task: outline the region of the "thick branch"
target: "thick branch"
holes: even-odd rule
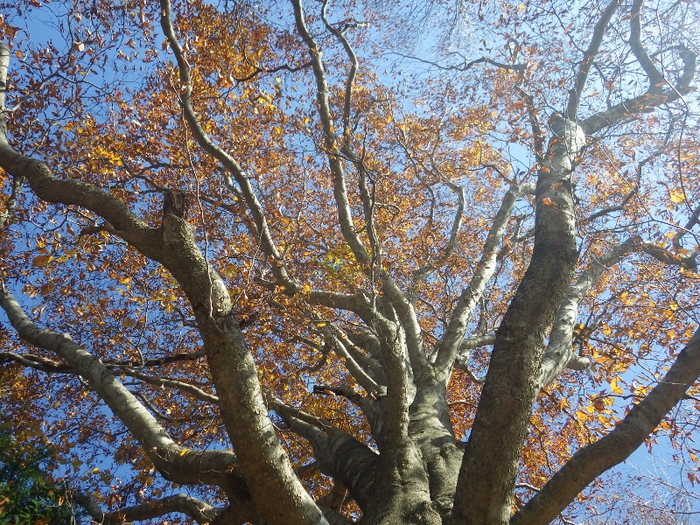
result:
[[[301,436],[309,441],[314,449],[314,454],[322,471],[344,485],[348,490],[361,508],[366,509],[372,500],[374,483],[379,458],[377,454],[350,435],[320,420],[276,400],[272,400],[270,405],[283,419],[291,431]]]
[[[316,525],[325,523],[322,514],[296,476],[266,413],[255,364],[232,313],[231,299],[222,280],[205,258],[197,243],[193,228],[187,221],[186,196],[179,192],[166,193],[162,227],[156,230],[145,225],[122,202],[90,185],[72,180],[62,181],[54,178],[46,165],[18,154],[11,149],[4,136],[0,138],[0,165],[11,170],[21,170],[38,196],[45,200],[83,206],[99,214],[111,223],[114,231],[147,256],[162,263],[173,275],[186,293],[194,311],[219,399],[222,417],[235,448],[240,452],[239,463],[248,489],[257,507],[272,525],[292,521]],[[146,411],[121,384],[117,384],[116,414],[133,432],[140,431],[147,452],[167,477],[200,483],[209,478],[223,487],[227,478],[224,472],[232,463],[230,452],[189,453],[176,446]],[[104,399],[116,379],[99,361],[62,336],[53,334],[46,344],[53,343],[61,351],[74,346],[83,369],[61,354],[81,374],[92,373],[87,379]],[[195,131],[198,124],[189,104],[188,94],[191,89],[186,62],[174,37],[170,17],[170,3],[163,0],[161,23],[173,47],[181,52],[178,60],[182,80],[186,82],[184,104],[190,119],[189,124]],[[273,496],[278,502],[274,510],[267,506]],[[168,470],[183,467],[184,471],[172,472]],[[231,171],[237,167],[233,164],[228,164]],[[287,274],[279,274],[278,278],[285,279]],[[212,151],[222,152],[210,144]]]
[[[665,83],[665,79],[645,50],[641,40],[641,11],[645,0],[634,0],[629,20],[630,24],[630,35],[629,44],[633,53],[637,59],[647,76],[650,84],[649,92],[659,91]]]
[[[651,392],[629,412],[627,416],[607,435],[598,441],[578,451],[526,505],[523,509],[516,513],[510,521],[511,525],[546,525],[555,519],[558,514],[566,508],[585,487],[604,472],[623,461],[642,444],[674,406],[682,399],[685,393],[697,380],[700,375],[700,330],[698,330],[688,344],[681,352],[667,374]]]
[[[178,512],[188,516],[199,523],[205,524],[210,522],[223,512],[223,509],[217,509],[200,500],[184,494],[177,494],[131,507],[127,507],[111,513],[104,513],[94,499],[84,494],[75,494],[74,499],[86,508],[95,521],[103,525],[119,525],[128,522],[158,518],[170,513]],[[241,522],[247,518],[241,513]]]
[[[139,442],[151,461],[168,480],[183,484],[195,484],[206,483],[225,487],[229,486],[228,473],[237,463],[235,455],[229,451],[194,451],[185,449],[176,444],[150,413],[142,405],[101,362],[98,358],[84,350],[67,335],[39,328],[29,318],[9,291],[0,282],[0,305],[6,313],[11,323],[21,338],[29,343],[53,352],[65,359],[69,366],[83,377],[105,402],[116,416],[121,420]]]
[[[554,122],[552,131],[554,136],[549,145],[546,164],[537,173],[535,241],[531,262],[499,327],[480,401],[465,452],[456,493],[453,523],[506,523],[510,517],[514,489],[523,442],[526,436],[533,403],[538,391],[534,381],[539,370],[541,353],[549,327],[570,283],[578,257],[576,245],[572,176],[575,158],[585,145],[585,138],[576,124],[562,117],[563,122]]]
[[[240,188],[240,192],[253,219],[254,229],[251,233],[260,243],[265,254],[277,263],[271,266],[279,282],[289,287],[294,285],[289,277],[281,255],[277,249],[271,235],[263,209],[255,194],[249,179],[241,165],[227,152],[215,143],[204,130],[191,103],[191,97],[193,89],[189,66],[182,48],[176,36],[172,23],[172,12],[169,0],[161,0],[161,27],[175,56],[183,89],[180,94],[180,99],[185,119],[199,145],[221,163],[229,174],[233,177]]]

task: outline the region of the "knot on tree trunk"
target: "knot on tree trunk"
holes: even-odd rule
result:
[[[189,244],[194,245],[194,234],[192,226],[187,220],[189,205],[188,193],[175,190],[167,190],[164,195],[162,227],[163,236],[163,240],[167,245],[180,244]]]
[[[164,195],[163,214],[165,216],[170,214],[182,219],[186,219],[190,206],[187,192],[184,192],[176,190],[167,190]]]

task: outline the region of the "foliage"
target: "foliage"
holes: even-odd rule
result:
[[[643,444],[671,446],[690,485],[698,481],[697,417],[700,346],[698,327],[700,188],[699,107],[696,84],[698,2],[593,0],[384,2],[102,1],[0,3],[3,43],[0,48],[2,127],[0,135],[0,307],[0,360],[4,371],[22,369],[2,395],[3,413],[48,433],[62,467],[75,481],[94,520],[106,523],[129,521],[298,524],[358,522],[370,524],[546,523],[613,508],[617,499],[600,477]]]
[[[13,437],[6,424],[0,427],[0,521],[4,524],[31,525],[55,523],[79,523],[75,516],[73,506],[69,504],[68,495],[66,489],[54,481],[46,471],[53,461],[54,452],[45,444],[23,439],[19,441]]]

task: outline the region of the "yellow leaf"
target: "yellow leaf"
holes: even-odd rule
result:
[[[622,389],[619,385],[619,378],[615,377],[611,382],[610,385],[612,393],[619,395],[623,395],[623,391]]]
[[[315,325],[319,328],[322,328],[326,326],[328,324],[325,322],[319,322]]]
[[[670,198],[671,202],[676,203],[681,203],[685,201],[685,195],[683,191],[677,190],[672,190],[670,193]]]

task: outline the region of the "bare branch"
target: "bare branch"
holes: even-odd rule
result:
[[[572,180],[575,159],[585,145],[585,137],[576,123],[561,117],[563,122],[555,122],[552,129],[554,136],[549,144],[545,164],[538,169],[536,199],[535,239],[531,261],[500,324],[480,400],[465,451],[455,498],[453,517],[454,521],[479,522],[486,516],[495,521],[503,520],[511,511],[512,499],[523,443],[527,434],[532,406],[538,392],[532,380],[539,370],[542,347],[557,310],[570,284],[578,258]],[[455,353],[459,343],[455,341],[450,351]]]
[[[427,263],[413,273],[413,281],[416,283],[425,280],[453,254],[457,246],[459,230],[461,226],[466,204],[465,192],[464,188],[445,179],[441,181],[457,194],[458,200],[458,205],[453,218],[449,239],[443,253],[434,261]]]
[[[358,262],[362,265],[371,265],[371,259],[354,226],[346,188],[344,171],[340,159],[339,150],[329,100],[329,90],[322,58],[322,52],[317,43],[311,35],[306,24],[304,11],[301,0],[292,0],[297,30],[308,48],[311,58],[316,85],[316,92],[319,110],[324,136],[324,143],[328,160],[334,183],[334,194],[342,233]]]
[[[468,338],[465,338],[460,345],[460,352],[471,350],[478,347],[492,345],[495,341],[496,333],[489,333],[489,334],[473,336]]]
[[[398,56],[433,66],[439,69],[449,71],[458,71],[465,72],[477,65],[482,64],[490,65],[500,69],[522,73],[527,68],[527,64],[507,64],[499,62],[487,57],[482,57],[470,61],[464,56],[460,55],[463,61],[461,64],[446,65],[442,65],[436,62],[413,56],[403,54],[396,52],[391,52],[390,54]]]
[[[0,365],[7,362],[14,361],[19,364],[28,367],[48,373],[77,374],[67,363],[60,362],[33,354],[17,354],[13,352],[2,352],[0,355]]]
[[[361,508],[365,508],[371,500],[372,490],[376,469],[380,456],[358,441],[352,436],[332,426],[328,423],[296,409],[273,398],[270,402],[270,407],[278,413],[288,426],[289,430],[303,437],[309,441],[314,449],[321,471],[331,476],[346,487]]]
[[[325,26],[341,44],[350,61],[350,69],[347,75],[343,108],[343,134],[345,146],[349,144],[351,132],[350,120],[351,114],[353,88],[358,68],[358,59],[352,47],[345,36],[344,32],[334,27],[327,19],[326,13],[328,4],[328,0],[323,0],[321,16]]]
[[[217,405],[220,402],[217,396],[210,394],[199,388],[186,382],[154,376],[147,375],[138,369],[130,367],[125,367],[114,371],[115,374],[122,374],[127,376],[136,378],[147,383],[158,386],[173,388],[186,393],[199,400]]]
[[[376,365],[372,361],[370,357],[363,353],[361,349],[354,345],[344,332],[334,325],[330,325],[321,329],[332,342],[338,356],[344,360],[345,366],[361,387],[369,394],[383,390],[379,383],[384,381],[384,370],[378,370]]]
[[[665,83],[664,77],[654,64],[652,60],[647,53],[641,41],[641,13],[644,0],[634,0],[630,16],[630,36],[629,43],[633,53],[644,70],[650,83],[649,92],[659,91]]]
[[[5,225],[11,222],[14,218],[16,210],[16,204],[24,182],[24,178],[20,176],[13,179],[12,189],[10,195],[6,201],[6,210],[0,213],[0,232],[4,229]],[[2,108],[1,104],[0,108]]]
[[[585,119],[581,124],[587,136],[619,122],[625,118],[649,111],[677,100],[689,92],[696,72],[696,54],[683,46],[679,46],[679,56],[683,63],[683,71],[674,85],[664,78],[653,64],[642,44],[639,27],[643,0],[635,0],[633,11],[630,21],[631,34],[629,44],[634,54],[647,75],[649,82],[649,86],[646,92],[638,96],[628,99]]]
[[[591,363],[587,357],[579,357],[574,354],[572,343],[575,322],[581,301],[607,269],[617,264],[639,247],[640,239],[633,237],[620,244],[603,256],[594,260],[590,268],[583,272],[575,284],[571,285],[557,312],[547,348],[543,354],[537,384],[539,388],[543,388],[559,375],[563,369],[570,365],[574,367],[584,367]]]

